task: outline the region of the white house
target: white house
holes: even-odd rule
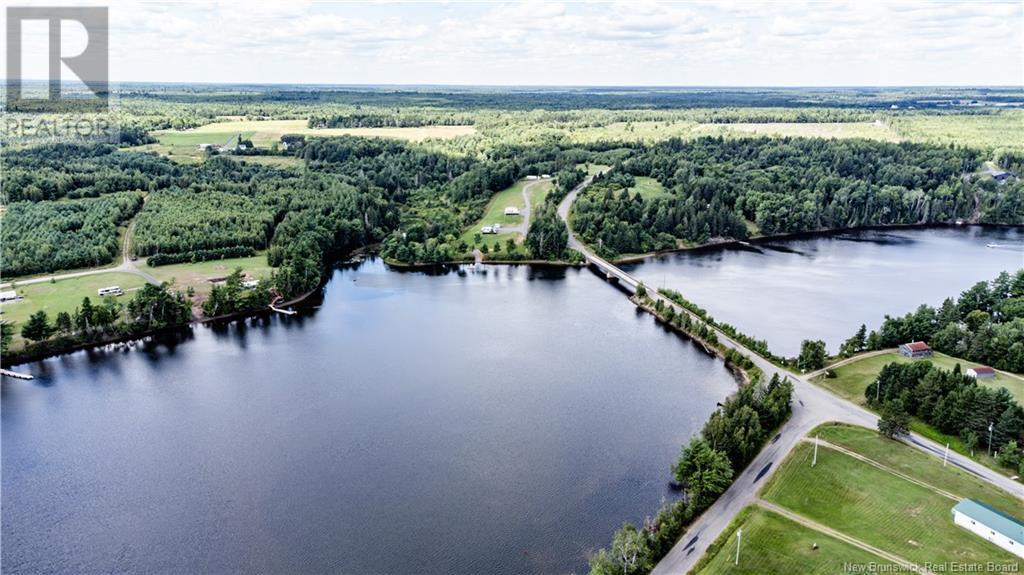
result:
[[[504,215],[509,216],[516,216],[520,215],[520,211],[518,207],[513,206],[509,206],[504,209]]]
[[[966,375],[975,379],[989,379],[995,377],[995,371],[993,368],[986,366],[978,366],[965,371]]]
[[[953,518],[955,524],[965,528],[979,536],[1020,557],[1024,557],[1024,524],[1018,519],[977,501],[969,499],[963,499],[952,510]]]
[[[20,299],[16,291],[14,290],[10,290],[8,291],[4,291],[0,292],[0,302],[15,301]]]

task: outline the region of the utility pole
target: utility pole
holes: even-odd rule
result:
[[[990,421],[988,428],[989,432],[988,450],[988,454],[991,458],[992,452],[992,443],[993,429],[994,427],[993,422]]]
[[[876,379],[875,386],[876,384],[876,406],[880,399],[880,379]]]
[[[812,461],[812,467],[816,466],[816,461],[817,457],[819,441],[819,434],[816,434],[815,439],[814,449],[814,453]]]
[[[737,547],[736,552],[735,565],[738,565],[740,550],[741,539],[742,533],[741,527],[737,532]]]
[[[949,443],[947,443],[945,449],[943,461],[943,466],[945,467],[947,463],[949,450]]]

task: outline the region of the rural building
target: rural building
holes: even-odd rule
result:
[[[977,379],[989,379],[995,377],[995,371],[993,368],[986,366],[980,366],[971,368],[966,371],[967,376]]]
[[[952,510],[953,518],[955,524],[965,528],[979,536],[1020,557],[1024,557],[1024,524],[1020,520],[977,501],[969,499],[963,499]]]
[[[504,215],[509,216],[516,216],[520,215],[520,211],[518,207],[513,206],[509,206],[504,209]]]
[[[15,290],[10,290],[8,291],[4,291],[0,292],[0,302],[15,301],[20,298]]]
[[[916,358],[920,358],[931,357],[933,352],[927,344],[923,342],[911,342],[899,345],[899,353],[905,357]]]
[[[1014,178],[1018,175],[1016,173],[1009,171],[999,171],[992,174],[993,179],[998,183],[1002,183],[1012,178]]]

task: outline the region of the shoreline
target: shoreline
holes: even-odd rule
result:
[[[700,245],[627,256],[612,261],[616,264],[639,263],[651,258],[679,253],[709,251],[713,249],[762,244],[774,241],[819,237],[857,231],[870,231],[960,228],[971,226],[996,229],[1024,229],[1024,224],[965,223],[961,225],[946,223],[925,224],[891,224],[819,230],[753,237],[748,240],[727,240],[716,242],[708,242]],[[66,347],[27,354],[9,353],[0,359],[0,367],[8,368],[44,360],[49,358],[126,342],[141,340],[155,336],[189,330],[197,325],[248,318],[274,312],[268,308],[258,308],[207,318],[196,318],[186,324],[131,334],[115,336],[97,341],[78,343]],[[375,244],[355,249],[343,258],[339,258],[330,265],[316,288],[281,304],[282,307],[300,305],[316,293],[321,292],[333,274],[327,273],[341,266],[360,264],[365,256],[375,254]],[[476,264],[474,260],[456,260],[434,263],[403,263],[381,258],[387,267],[397,272],[420,272]],[[573,263],[569,261],[529,260],[485,260],[479,263],[486,265],[524,265],[555,268],[582,268],[587,266],[587,262]]]

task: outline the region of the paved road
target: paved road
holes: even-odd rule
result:
[[[822,423],[836,421],[853,424],[873,429],[877,427],[877,416],[863,408],[831,394],[794,373],[777,367],[716,329],[719,342],[748,356],[770,379],[775,373],[792,381],[794,386],[792,415],[766,447],[762,450],[719,499],[692,524],[679,541],[653,571],[655,575],[687,573],[740,510],[757,501],[757,491],[778,467],[788,452],[812,429]],[[950,463],[1024,500],[1024,486],[963,456],[950,452]],[[617,278],[622,285],[635,290],[639,281],[597,255],[577,239],[569,225],[569,246],[581,252],[593,266]],[[907,444],[941,458],[945,448],[913,433],[905,439]],[[568,223],[569,210],[576,197],[592,180],[588,177],[559,204],[558,213]],[[649,289],[649,297],[681,310],[670,301]]]
[[[126,231],[122,246],[122,262],[118,266],[92,269],[81,271],[50,275],[16,281],[18,286],[22,286],[59,280],[113,272],[131,273],[139,276],[149,283],[156,285],[162,284],[159,280],[139,267],[137,261],[132,261],[130,257],[130,245],[137,219],[131,222]],[[9,289],[11,282],[0,283],[1,289]]]

